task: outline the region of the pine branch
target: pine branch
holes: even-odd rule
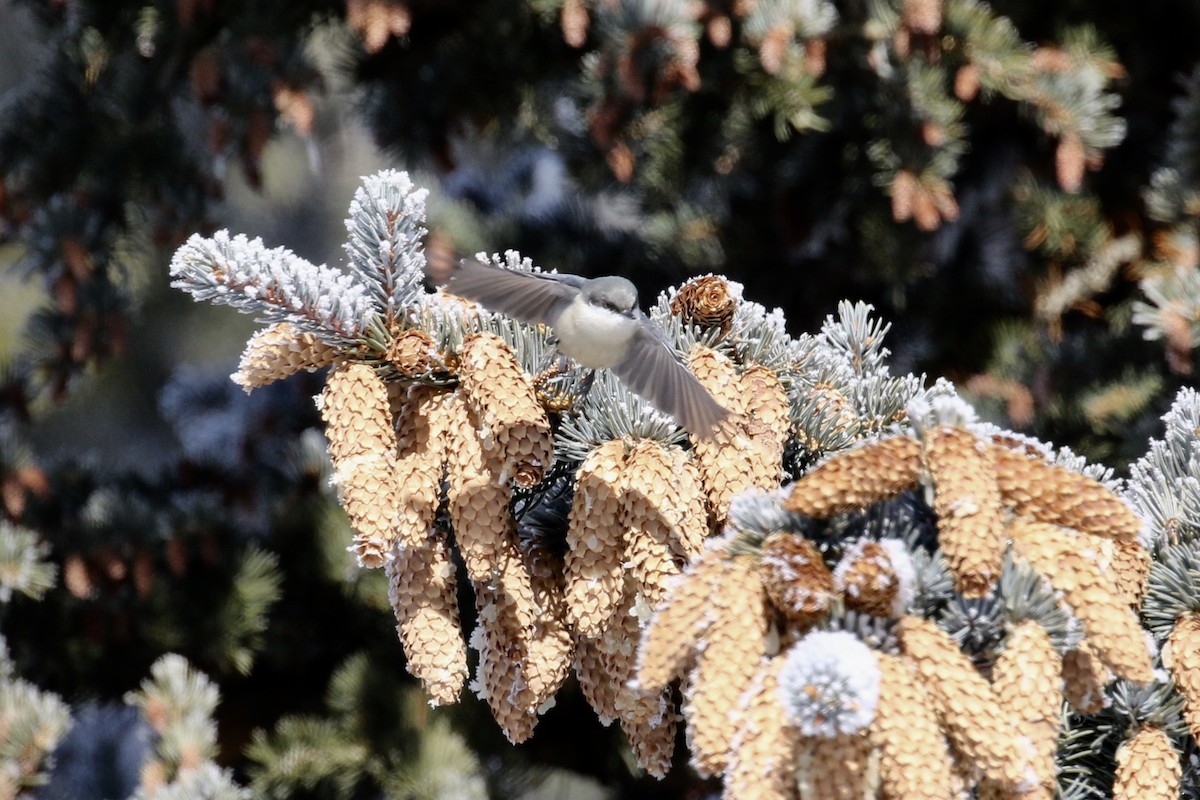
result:
[[[364,336],[373,315],[379,311],[365,285],[351,276],[325,266],[315,266],[282,247],[268,250],[259,239],[250,240],[243,235],[231,236],[225,231],[218,231],[211,239],[195,235],[177,251],[171,263],[172,286],[188,292],[198,301],[205,300],[234,307],[245,313],[257,313],[264,322],[290,322],[335,346],[352,347]]]
[[[429,190],[415,188],[407,173],[386,170],[365,178],[351,203],[345,225],[349,235],[345,248],[350,268],[362,285],[368,287],[375,307],[381,311],[386,325],[390,327],[398,322],[404,310],[411,306],[421,291],[425,275],[426,260],[422,240],[427,231],[421,226],[425,219],[425,201]]]

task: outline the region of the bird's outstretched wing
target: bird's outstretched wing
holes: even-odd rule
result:
[[[552,325],[563,309],[572,302],[579,291],[567,278],[575,277],[521,272],[485,265],[477,261],[465,260],[445,285],[444,290],[450,293],[478,303],[491,311],[502,313],[531,325],[544,324]]]
[[[657,334],[644,318],[626,356],[613,370],[633,390],[646,399],[659,410],[669,414],[690,433],[701,436],[710,435],[731,413],[722,406],[677,357],[667,342]]]

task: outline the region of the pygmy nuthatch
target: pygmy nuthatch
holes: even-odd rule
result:
[[[589,279],[573,275],[514,271],[465,260],[446,286],[447,291],[532,325],[544,324],[554,329],[558,351],[590,369],[609,368],[634,391],[695,435],[709,435],[729,414],[677,357],[664,335],[638,308],[637,288],[625,278],[612,276]]]

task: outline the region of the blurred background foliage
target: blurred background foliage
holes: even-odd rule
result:
[[[167,289],[166,261],[186,235],[228,226],[318,262],[339,262],[343,213],[360,175],[395,165],[429,188],[430,269],[443,276],[459,256],[516,248],[547,269],[634,277],[646,303],[663,287],[714,270],[746,285],[746,297],[784,309],[793,331],[814,330],[842,297],[870,301],[891,324],[892,370],[953,378],[987,418],[1127,472],[1180,386],[1191,383],[1200,328],[1200,5],[1182,0],[1155,3],[940,0],[350,0],[335,2],[9,0],[0,10],[0,511],[46,547],[36,557],[56,580],[5,599],[4,631],[17,673],[76,707],[76,730],[92,747],[129,748],[145,731],[119,704],[166,651],[178,652],[222,687],[210,757],[266,796],[361,797],[571,796],[682,796],[705,788],[681,768],[661,784],[637,775],[617,742],[569,691],[529,744],[511,752],[476,701],[430,713],[405,675],[381,576],[357,573],[344,547],[347,526],[331,494],[313,397],[322,378],[305,374],[246,397],[227,378],[253,322]],[[180,760],[136,751],[128,760],[74,758],[94,773],[23,775],[47,797],[127,796],[136,787],[169,786]],[[444,785],[451,765],[467,783]],[[198,723],[182,736],[208,742]]]

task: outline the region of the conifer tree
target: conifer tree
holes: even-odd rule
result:
[[[890,796],[1198,796],[1194,530],[1200,522],[1193,353],[1199,340],[1200,61],[1193,4],[1057,6],[1011,0],[562,0],[102,3],[17,1],[0,7],[0,26],[31,55],[0,98],[0,254],[45,300],[32,314],[0,298],[25,328],[0,354],[0,618],[8,743],[0,752],[0,796],[67,797],[515,797],[553,791],[619,796],[823,797],[833,781]],[[635,277],[652,323],[718,400],[750,422],[713,442],[694,437],[606,372],[590,375],[555,352],[551,334],[432,290],[463,257],[505,269]],[[371,167],[350,204],[344,245],[308,261],[300,234],[246,229],[222,203],[231,184],[262,187],[268,145],[298,136],[314,170],[347,126],[323,99],[340,85],[354,96],[353,115],[403,171]],[[261,324],[235,369],[194,367],[180,354],[137,390],[156,402],[128,433],[134,463],[114,462],[64,438],[115,417],[88,389],[129,379],[126,355],[186,318],[164,290],[169,280],[198,299],[251,313]]]

